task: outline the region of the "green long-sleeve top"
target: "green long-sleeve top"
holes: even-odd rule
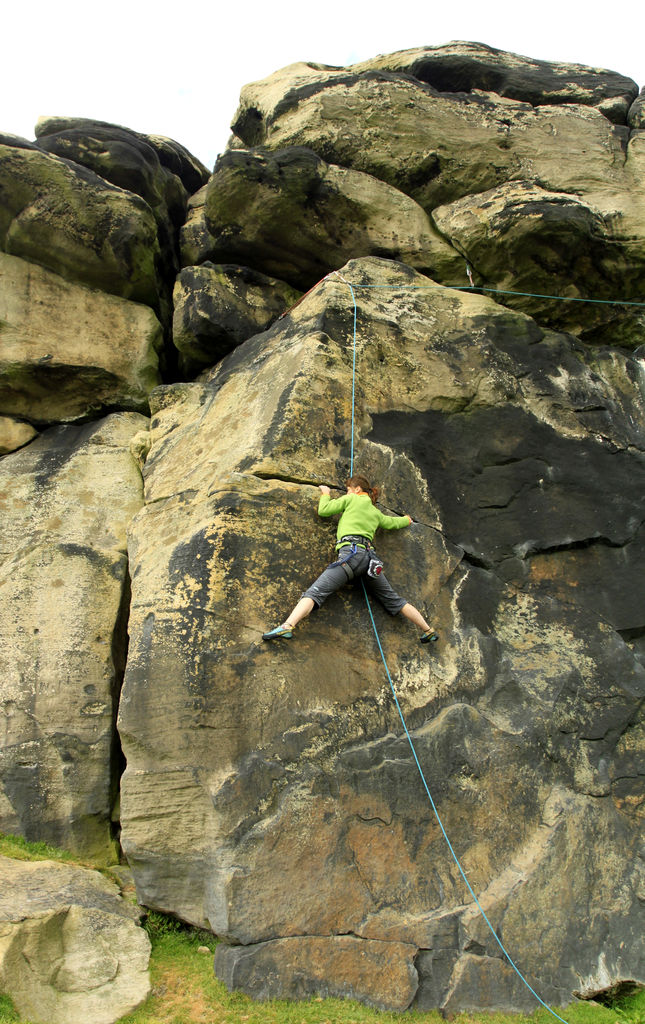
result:
[[[341,513],[337,529],[337,541],[348,535],[360,535],[372,540],[376,531],[380,527],[387,530],[407,528],[411,521],[409,516],[390,516],[386,515],[373,505],[368,493],[356,494],[351,493],[334,499],[323,493],[319,499],[318,514],[322,517],[329,517],[336,514]]]

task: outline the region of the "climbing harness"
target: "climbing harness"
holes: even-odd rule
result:
[[[436,819],[451,855],[474,902],[497,944],[509,964],[526,987],[536,999],[552,1016],[563,1024],[569,1024],[566,1020],[555,1012],[537,993],[520,971],[506,949],[485,912],[472,887],[449,839],[431,793],[403,714],[385,656],[363,579],[361,581],[364,595],[372,627],[396,707],[418,771]],[[356,375],[357,305],[354,287],[343,276],[338,270],[326,277],[337,276],[350,289],[354,306],[353,327],[352,392],[351,427],[350,477],[353,473],[354,450],[355,381]],[[377,288],[382,286],[377,285],[355,286]],[[645,305],[645,303],[627,303],[631,305]]]

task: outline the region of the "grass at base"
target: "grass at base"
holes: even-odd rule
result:
[[[118,1024],[443,1024],[444,1019],[438,1011],[393,1013],[374,1010],[354,1001],[316,998],[305,1002],[274,1001],[259,1003],[239,992],[230,993],[213,974],[213,953],[217,940],[209,933],[186,927],[172,918],[150,911],[146,924],[152,947],[150,970],[152,990],[145,1003],[132,1013],[119,1019]],[[592,1002],[576,1002],[563,1010],[553,1008],[569,1024],[645,1024],[645,989],[621,996],[608,1007]],[[29,843],[21,838],[0,833],[0,854],[14,859],[37,860],[47,859],[79,863],[72,855],[43,843]],[[531,1016],[496,1013],[462,1013],[452,1018],[455,1024],[554,1024],[556,1018],[539,1006]],[[0,994],[0,1024],[32,1024],[20,1018],[8,996]],[[199,946],[209,947],[209,953],[199,953]]]
[[[394,1013],[374,1010],[354,1001],[329,998],[299,1002],[277,1001],[258,1003],[240,992],[230,993],[214,975],[212,954],[217,940],[208,933],[182,927],[172,919],[151,913],[147,928],[153,945],[150,966],[152,990],[144,1004],[135,1011],[119,1020],[119,1024],[445,1024],[438,1011]],[[640,990],[609,1007],[590,1002],[574,1003],[564,1010],[555,1010],[570,1024],[645,1024],[645,991]],[[452,1018],[454,1024],[553,1024],[555,1018],[541,1007],[533,1015],[462,1013]],[[7,997],[0,996],[0,1024],[30,1024],[21,1020]],[[210,953],[198,953],[199,946],[208,946]]]

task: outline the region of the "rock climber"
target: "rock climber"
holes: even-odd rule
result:
[[[320,485],[321,496],[319,500],[318,513],[322,518],[340,514],[337,530],[337,560],[329,565],[318,578],[304,593],[290,614],[281,625],[263,634],[263,640],[290,639],[297,624],[310,614],[314,607],[320,607],[329,596],[351,581],[362,579],[367,590],[380,601],[391,615],[402,614],[422,630],[419,642],[428,643],[439,638],[417,609],[394,591],[383,572],[383,564],[372,546],[373,537],[379,527],[389,530],[406,528],[413,523],[409,515],[387,516],[375,506],[379,491],[362,475],[353,475],[346,481],[346,494],[338,498],[331,498],[329,486]]]

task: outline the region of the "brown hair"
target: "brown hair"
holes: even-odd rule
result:
[[[345,487],[359,487],[364,492],[368,494],[373,504],[375,504],[378,498],[379,490],[377,487],[372,487],[367,479],[361,475],[353,475],[346,480]]]

